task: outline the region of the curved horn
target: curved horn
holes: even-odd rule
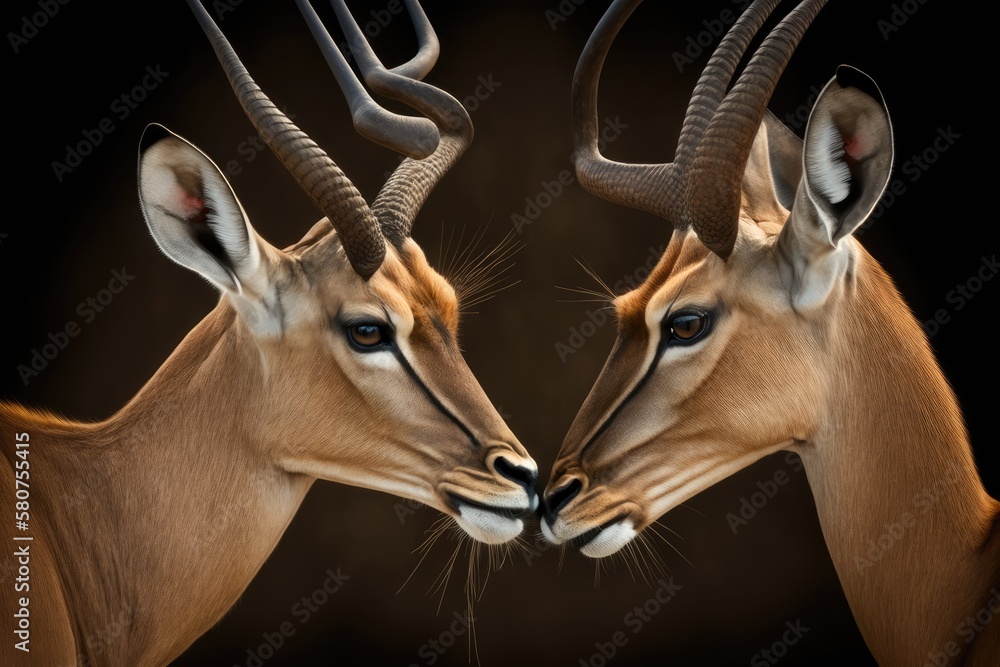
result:
[[[379,268],[385,256],[385,242],[378,222],[365,200],[344,173],[319,146],[285,116],[257,86],[224,35],[199,0],[187,1],[210,42],[244,111],[259,134],[335,228],[348,259],[356,272],[366,280]]]
[[[680,135],[675,161],[686,166],[693,160],[698,138],[702,136],[726,95],[731,80],[749,44],[781,0],[756,0],[744,12],[726,34],[710,58],[699,78],[691,96]]]
[[[679,228],[693,226],[702,241],[719,256],[727,258],[735,242],[739,213],[741,181],[751,145],[777,80],[805,31],[827,0],[806,0],[781,21],[759,48],[731,92],[726,93],[736,68],[753,38],[780,0],[755,0],[725,35],[701,74],[688,104],[674,162],[657,164],[628,164],[612,161],[599,154],[597,96],[601,70],[613,40],[641,0],[616,0],[595,28],[579,60],[572,84],[572,106],[576,173],[581,184],[592,193],[616,203],[656,214]]]
[[[412,157],[421,158],[431,154],[437,147],[440,137],[436,126],[428,119],[400,115],[391,112],[375,103],[355,75],[347,61],[323,24],[308,0],[295,0],[300,10],[347,100],[355,127],[361,135],[378,144]],[[352,41],[352,53],[357,57],[360,65],[365,54],[354,49]],[[340,2],[340,9],[350,17],[347,7]],[[334,2],[334,8],[338,10],[338,3]]]
[[[574,73],[571,91],[574,147],[573,160],[578,178],[582,186],[592,193],[615,203],[643,210],[671,219],[672,202],[679,201],[682,191],[677,169],[671,164],[626,164],[607,159],[600,153],[597,100],[600,75],[611,45],[621,28],[642,0],[616,0],[602,18],[586,43]]]
[[[775,27],[755,53],[736,83],[719,106],[698,146],[690,172],[684,208],[691,216],[690,222],[702,242],[722,258],[728,257],[736,240],[741,199],[741,183],[752,144],[778,80],[805,32],[827,0],[804,0]]]
[[[427,118],[396,117],[404,120],[379,123],[380,137],[370,136],[373,140],[409,156],[394,171],[374,201],[372,209],[382,226],[383,235],[397,247],[409,236],[416,215],[437,183],[466,150],[473,138],[473,127],[468,114],[460,102],[446,92],[421,81],[435,64],[439,51],[438,40],[426,15],[416,0],[405,0],[419,43],[418,54],[409,61],[390,70],[378,58],[343,0],[332,0],[333,8],[365,81],[375,92],[408,105]],[[366,115],[390,115],[374,103],[357,81],[344,58],[327,58],[337,76],[351,77],[358,89],[356,106],[351,106],[356,126],[365,135]],[[325,53],[338,50],[327,32],[320,24],[308,0],[296,0],[309,21],[315,38]],[[430,132],[421,123],[433,129],[433,137],[437,142],[432,151],[418,150],[426,145],[424,132]]]

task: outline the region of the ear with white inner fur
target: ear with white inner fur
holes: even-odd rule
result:
[[[840,65],[836,75],[821,92],[809,117],[802,152],[802,174],[789,218],[781,232],[778,245],[783,267],[787,271],[794,305],[798,308],[806,308],[820,304],[825,300],[849,265],[848,249],[842,241],[861,225],[871,214],[889,181],[893,158],[893,141],[891,125],[882,95],[872,79],[855,68]]]
[[[172,260],[198,273],[217,286],[231,293],[248,296],[247,291],[260,295],[268,288],[266,258],[273,249],[255,233],[231,187],[218,167],[194,145],[159,125],[151,124],[146,128],[140,141],[138,174],[140,203],[147,224],[158,246]]]

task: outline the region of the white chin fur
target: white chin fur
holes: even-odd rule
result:
[[[489,544],[500,544],[510,541],[519,535],[523,529],[523,520],[502,517],[495,513],[476,508],[466,507],[461,507],[460,514],[456,519],[459,526],[472,537],[481,542]]]
[[[591,558],[604,558],[617,552],[633,539],[637,534],[631,522],[626,520],[603,529],[598,535],[580,549],[582,554]]]
[[[547,520],[543,518],[540,522],[540,527],[544,538],[551,543],[556,545],[560,544],[564,541],[555,536]]]

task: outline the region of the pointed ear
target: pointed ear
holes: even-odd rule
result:
[[[781,232],[778,245],[784,269],[790,273],[793,302],[798,307],[809,307],[823,302],[846,271],[850,253],[843,241],[866,220],[875,207],[889,181],[893,158],[893,141],[891,125],[883,98],[875,82],[865,74],[851,67],[840,66],[836,75],[821,92],[809,117],[802,152],[802,173],[789,218]]]
[[[259,295],[266,289],[267,277],[266,258],[274,249],[255,233],[231,187],[218,167],[194,145],[159,125],[153,124],[147,127],[140,141],[138,170],[139,196],[145,220],[158,246],[172,260],[198,273],[217,286],[231,293],[244,294],[246,288]]]
[[[756,222],[769,221],[783,222],[792,206],[802,171],[802,141],[770,111],[765,111],[765,115],[754,141],[744,174],[742,185],[744,211]]]
[[[792,210],[795,196],[802,177],[802,151],[803,141],[797,136],[772,113],[767,110],[763,124],[767,131],[770,174],[777,199],[785,209]]]

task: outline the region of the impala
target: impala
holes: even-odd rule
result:
[[[416,109],[425,117],[396,116],[375,105],[331,40],[307,0],[297,2],[348,99],[357,128],[366,136],[412,156],[399,165],[370,207],[336,164],[264,96],[199,1],[189,1],[251,123],[325,216],[298,243],[281,251],[258,236],[222,173],[202,151],[158,125],[148,127],[141,140],[138,164],[139,195],[145,220],[157,244],[169,258],[203,276],[222,292],[218,306],[189,334],[141,391],[112,417],[98,423],[78,423],[14,404],[0,404],[5,498],[14,498],[15,482],[30,484],[30,543],[31,580],[28,607],[33,635],[23,654],[9,637],[3,641],[3,665],[20,658],[35,664],[164,665],[177,656],[232,606],[275,546],[316,478],[390,492],[440,509],[476,540],[500,544],[520,534],[523,516],[538,507],[534,484],[538,469],[492,405],[461,356],[457,343],[458,303],[455,290],[429,264],[410,234],[413,219],[432,189],[468,146],[473,132],[468,114],[452,96],[421,81],[439,55],[437,37],[416,0],[406,1],[421,46],[413,60],[390,71],[382,67],[342,1],[334,6],[369,87]],[[18,608],[12,586],[4,585],[4,614]]]
[[[743,53],[779,1],[756,0],[736,22],[711,57],[692,94],[672,164],[619,164],[599,154],[596,116],[598,79],[611,43],[640,0],[616,0],[596,28],[579,61],[572,86],[575,165],[580,183],[597,196],[660,216],[674,228],[660,262],[641,286],[613,300],[619,331],[613,350],[563,442],[545,493],[542,532],[554,543],[572,543],[596,559],[616,553],[660,516],[719,481],[774,451],[792,450],[802,457],[825,539],[857,624],[874,655],[882,665],[944,664],[953,657],[968,664],[994,664],[1000,653],[1000,622],[982,623],[1000,610],[1000,540],[997,521],[1000,504],[986,493],[977,472],[958,404],[919,325],[882,268],[851,235],[872,212],[889,178],[893,154],[891,124],[882,96],[870,77],[843,65],[816,100],[802,141],[765,109],[781,73],[824,0],[804,0],[776,25],[730,87]]]

